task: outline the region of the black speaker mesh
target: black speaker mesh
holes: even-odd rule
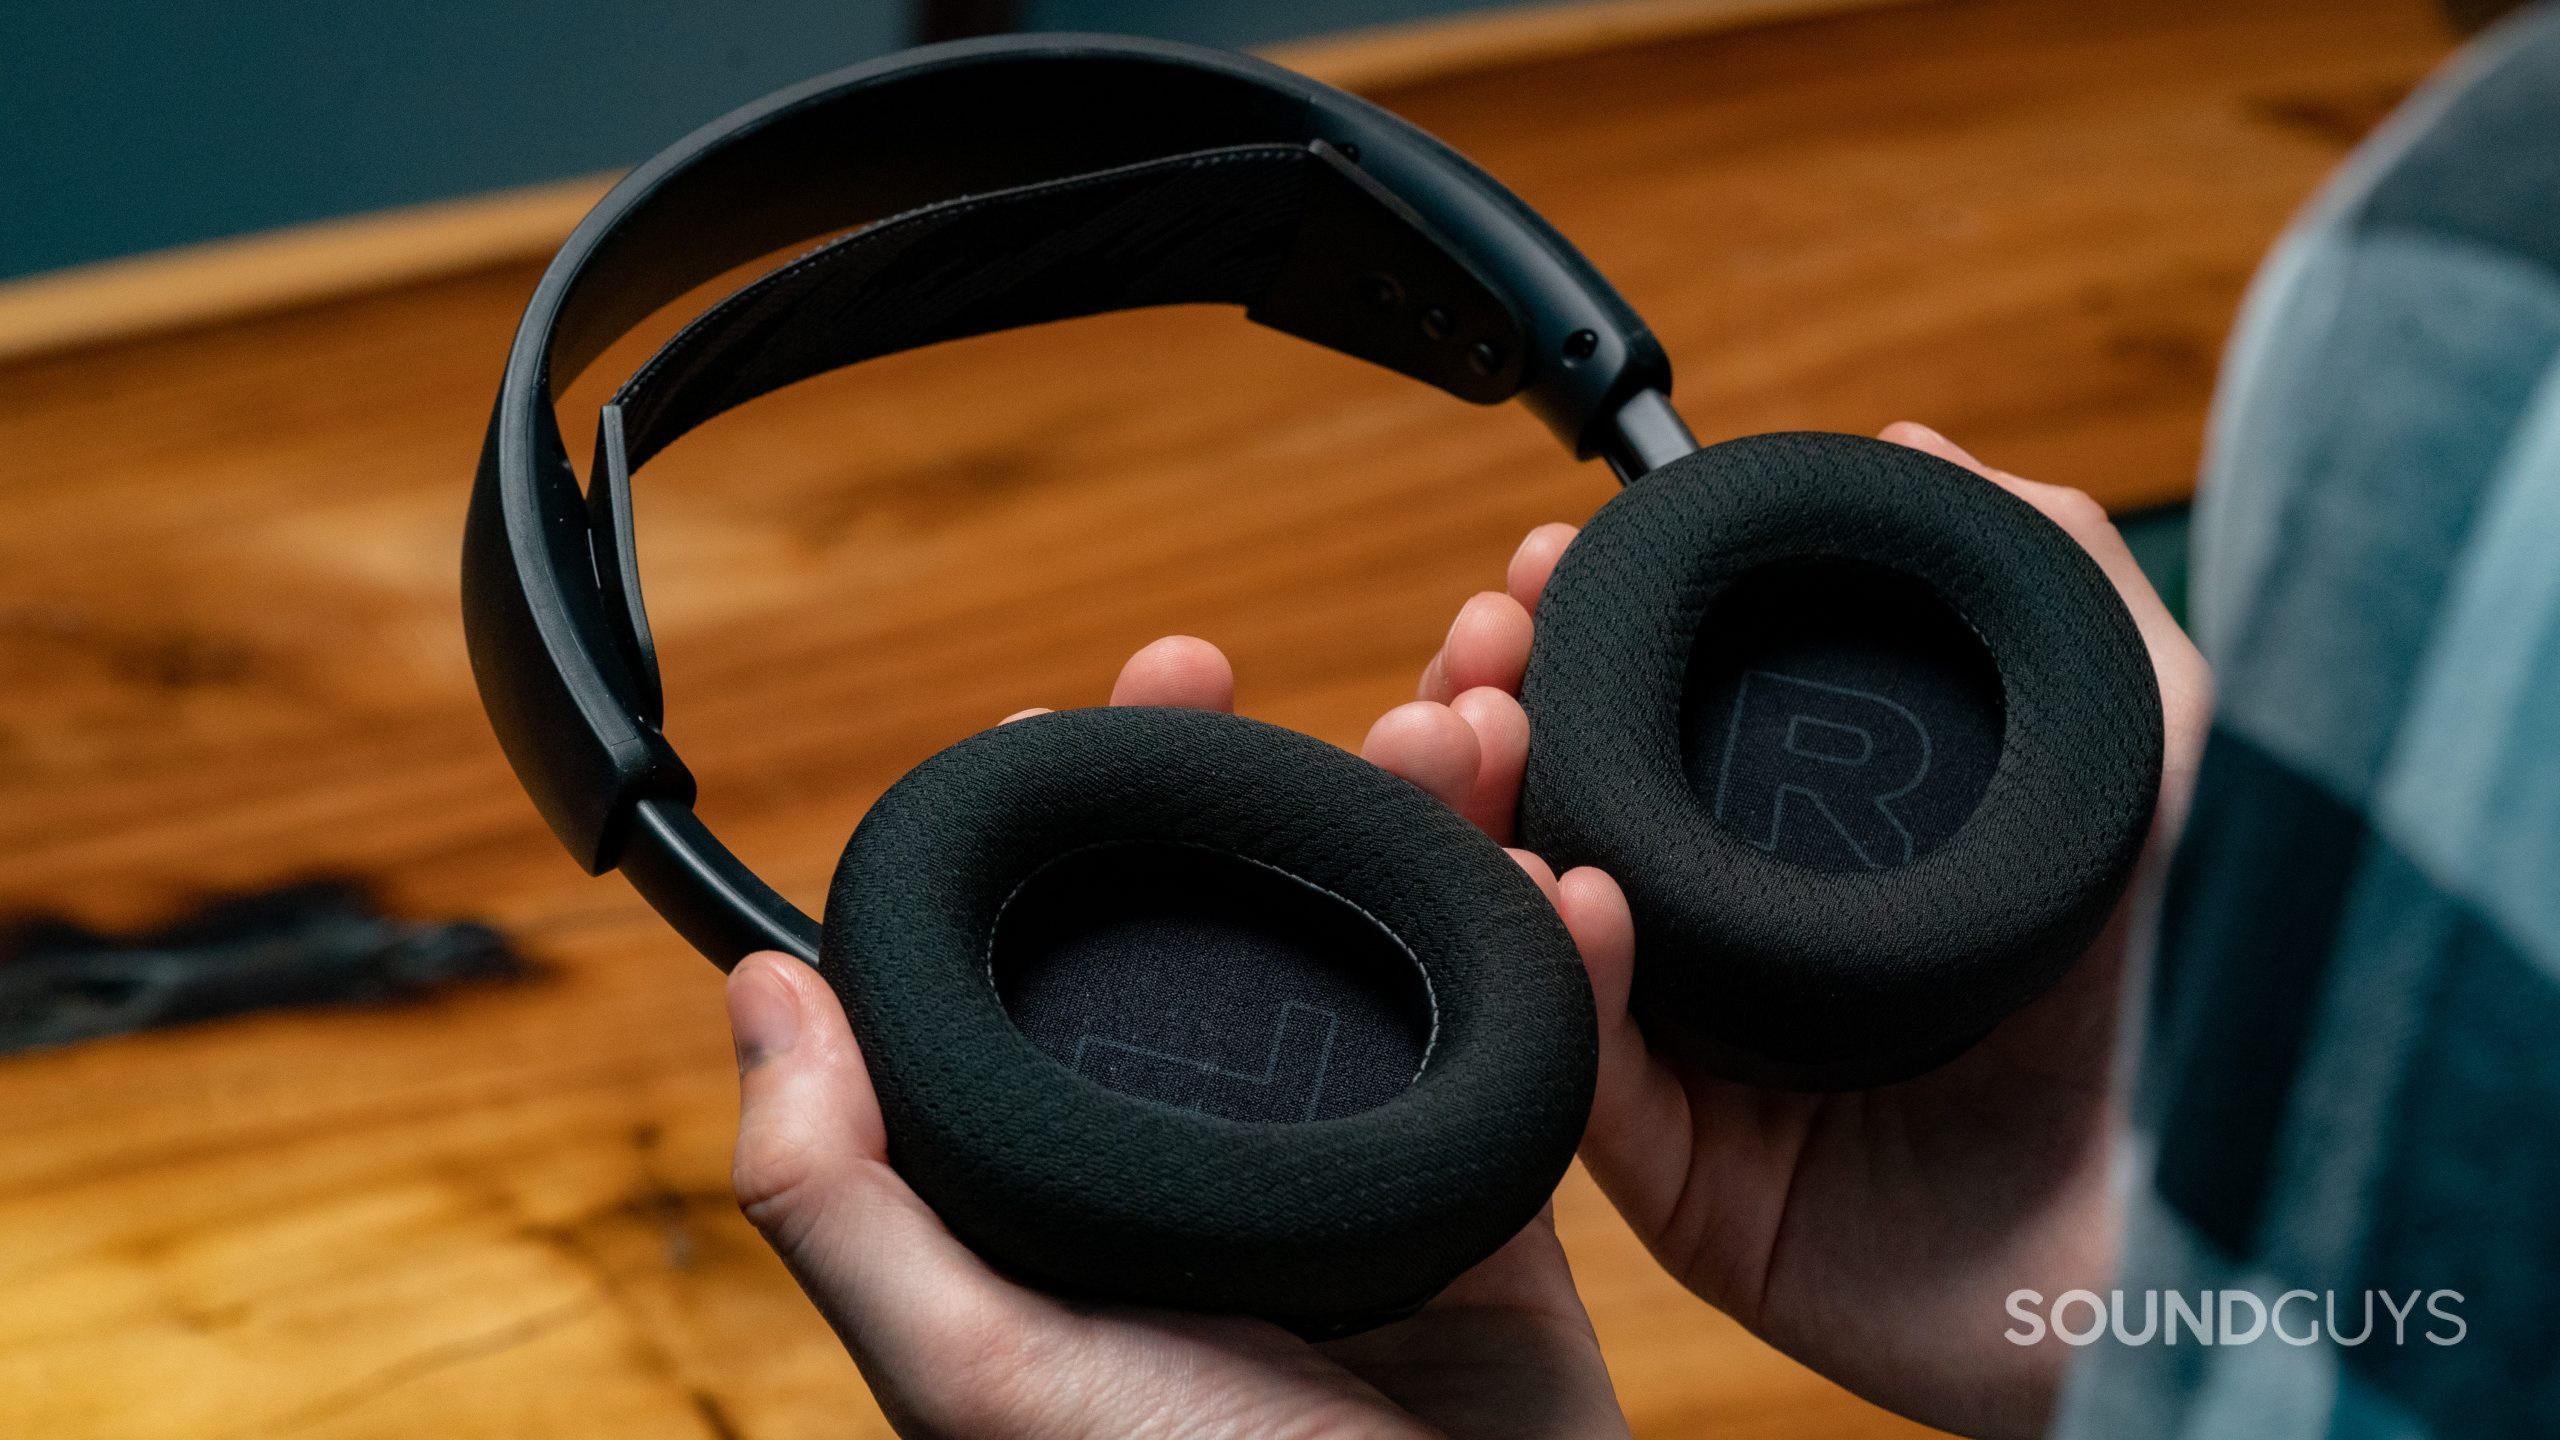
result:
[[[1709,815],[1737,838],[1775,856],[1825,870],[1884,869],[1908,864],[1952,837],[1976,809],[1998,765],[2003,734],[2000,678],[1978,636],[1925,585],[1891,570],[1844,560],[1809,560],[1768,567],[1735,584],[1712,608],[1693,648],[1682,705],[1683,752],[1690,786]]]
[[[1137,1098],[1236,1120],[1295,1123],[1359,1113],[1407,1089],[1420,1070],[1431,1033],[1429,997],[1416,960],[1390,932],[1352,903],[1284,872],[1229,854],[1165,844],[1120,844],[1080,850],[1042,867],[1010,896],[993,935],[989,968],[1008,1015],[1037,1048],[1088,1079]]]

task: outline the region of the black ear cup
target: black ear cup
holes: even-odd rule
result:
[[[1846,435],[1763,435],[1710,447],[1639,479],[1602,509],[1570,546],[1540,601],[1523,697],[1533,735],[1522,807],[1523,842],[1559,865],[1594,864],[1623,882],[1638,922],[1635,1011],[1653,1039],[1738,1079],[1801,1088],[1852,1088],[1906,1077],[1952,1056],[2053,981],[2097,934],[2130,876],[2156,803],[2164,726],[2156,681],[2136,626],[2094,560],[2032,507],[1954,465],[1901,446]]]
[[[1540,893],[1501,849],[1422,791],[1320,741],[1225,714],[1129,707],[1038,715],[976,736],[931,758],[891,787],[860,824],[838,869],[825,915],[821,971],[846,1001],[882,1104],[894,1165],[960,1237],[1004,1270],[1065,1294],[1266,1316],[1308,1334],[1342,1333],[1406,1313],[1514,1235],[1543,1205],[1569,1163],[1590,1106],[1596,1050],[1591,992],[1569,937]]]

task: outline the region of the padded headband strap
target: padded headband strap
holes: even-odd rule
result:
[[[1217,148],[930,205],[888,219],[827,244],[734,293],[673,336],[614,396],[628,465],[635,470],[685,431],[734,406],[827,370],[928,344],[1027,325],[1140,307],[1188,303],[1239,303],[1259,322],[1394,369],[1481,404],[1514,392],[1522,368],[1520,322],[1501,296],[1385,190],[1321,143]]]
[[[1325,144],[1225,147],[924,206],[839,238],[739,290],[686,326],[641,367],[602,410],[589,498],[605,607],[644,719],[663,719],[663,691],[638,579],[630,475],[682,434],[722,412],[821,372],[945,340],[1108,311],[1181,303],[1240,303],[1257,321],[1406,373],[1481,404],[1502,400],[1519,386],[1522,326],[1503,298],[1437,241],[1414,214]],[[1342,255],[1362,256],[1367,269],[1345,272]]]

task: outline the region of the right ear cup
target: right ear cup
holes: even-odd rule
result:
[[[2092,940],[2127,883],[2147,831],[2160,779],[2163,721],[2155,677],[2136,626],[2094,560],[2028,504],[1950,463],[1909,448],[1851,436],[1796,432],[1710,446],[1641,477],[1602,509],[1566,551],[1540,600],[1523,698],[1532,729],[1521,816],[1523,842],[1558,866],[1596,864],[1624,885],[1638,925],[1635,1012],[1653,1040],[1735,1078],[1798,1088],[1851,1088],[1903,1078],[1951,1057],[2053,981]]]
[[[821,971],[844,999],[880,1098],[894,1165],[959,1237],[1003,1270],[1068,1295],[1266,1316],[1308,1335],[1340,1334],[1405,1314],[1514,1236],[1543,1207],[1570,1161],[1591,1104],[1597,1043],[1588,980],[1555,910],[1504,850],[1424,791],[1322,741],[1222,713],[1120,706],[1031,716],[970,738],[911,770],[871,808],[843,854],[824,917]]]

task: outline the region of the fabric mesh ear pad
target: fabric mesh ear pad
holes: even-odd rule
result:
[[[1952,1056],[2053,981],[2103,926],[2143,844],[2159,783],[2164,722],[2155,677],[2133,621],[2093,559],[2029,505],[1953,464],[1908,448],[1851,436],[1796,432],[1732,440],[1671,463],[1629,485],[1578,534],[1542,594],[1523,696],[1532,738],[1521,813],[1523,842],[1559,866],[1595,864],[1622,881],[1638,922],[1635,1010],[1652,1039],[1737,1079],[1800,1088],[1852,1088],[1907,1077]]]
[[[958,1236],[998,1266],[1047,1289],[1094,1298],[1261,1315],[1308,1334],[1340,1334],[1405,1313],[1512,1237],[1544,1204],[1570,1161],[1592,1098],[1596,1045],[1591,992],[1567,932],[1534,885],[1499,847],[1425,792],[1317,739],[1226,714],[1123,706],[1028,717],[956,744],[909,772],[871,808],[845,850],[825,913],[820,970],[845,1000],[882,1104],[893,1163]]]

